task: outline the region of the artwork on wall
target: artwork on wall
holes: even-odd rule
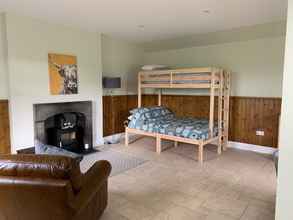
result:
[[[77,60],[76,56],[58,54],[54,54],[50,53],[48,55],[49,69],[50,91],[52,95],[67,94],[77,94],[78,92],[78,77]]]

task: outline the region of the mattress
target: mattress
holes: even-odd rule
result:
[[[142,108],[134,110],[129,118],[129,122],[128,127],[148,132],[157,133],[175,136],[197,140],[207,140],[209,137],[209,122],[207,119],[193,118],[177,118],[173,112],[166,108],[162,107],[152,107],[150,108]],[[218,127],[216,123],[213,130],[213,135],[216,136],[218,135]]]

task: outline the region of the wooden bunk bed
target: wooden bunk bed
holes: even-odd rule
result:
[[[208,138],[199,140],[164,134],[148,132],[138,129],[130,128],[127,126],[125,130],[125,145],[129,146],[129,133],[152,137],[156,138],[156,152],[160,154],[162,150],[161,145],[161,139],[170,140],[175,142],[175,147],[177,147],[179,142],[197,145],[199,149],[198,158],[199,163],[203,163],[203,153],[205,145],[212,143],[217,142],[218,146],[217,150],[218,154],[222,154],[222,150],[226,150],[228,141],[229,121],[229,109],[230,87],[230,72],[219,68],[208,67],[206,68],[191,68],[167,70],[141,71],[138,75],[138,107],[140,108],[142,104],[142,90],[146,88],[154,88],[159,89],[158,98],[158,106],[162,106],[162,89],[208,89],[210,98],[209,121],[209,129]],[[215,123],[215,113],[218,114],[218,123],[217,121],[218,131],[216,137],[213,131]],[[215,112],[215,96],[218,96],[218,111]]]

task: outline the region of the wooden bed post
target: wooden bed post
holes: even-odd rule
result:
[[[230,77],[230,73],[228,70],[225,74],[225,78],[224,93],[224,136],[224,142],[223,149],[225,150],[227,149],[229,133],[229,123],[230,99],[230,85],[231,81]]]
[[[158,106],[161,106],[162,90],[163,89],[159,89],[158,96]]]
[[[161,139],[160,135],[157,135],[156,138],[156,151],[159,155],[160,154],[162,150],[161,147]]]
[[[125,146],[128,146],[129,144],[129,140],[128,129],[126,126],[125,131]]]
[[[215,88],[215,75],[216,69],[214,68],[213,67],[211,75],[211,79],[210,96],[210,109],[209,113],[210,111],[209,118],[209,128],[210,138],[213,138],[214,122],[214,104]]]
[[[198,154],[198,160],[201,165],[203,164],[203,150],[204,144],[202,140],[200,144],[199,143]]]
[[[174,143],[174,147],[177,148],[178,146],[178,141],[175,141]]]
[[[218,96],[218,137],[219,135],[218,144],[218,154],[220,154],[222,153],[223,137],[223,133],[222,135],[223,129],[223,89],[224,87],[223,82],[224,84],[223,75],[223,70],[221,69],[219,73],[220,79],[219,83]]]
[[[138,108],[140,108],[142,104],[142,98],[141,95],[142,97],[141,90],[141,72],[139,72],[138,77]]]

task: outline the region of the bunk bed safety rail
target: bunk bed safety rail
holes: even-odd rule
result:
[[[166,70],[162,71],[140,72],[141,82],[141,87],[144,88],[210,88],[212,80],[213,81],[216,88],[220,83],[220,73],[218,72],[212,74],[212,72],[192,72],[191,70],[179,71],[178,70],[172,71],[174,70],[167,72]]]

